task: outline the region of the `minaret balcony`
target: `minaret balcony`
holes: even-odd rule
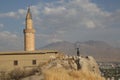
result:
[[[35,33],[35,30],[33,29],[24,29],[24,31],[22,32],[27,33]]]

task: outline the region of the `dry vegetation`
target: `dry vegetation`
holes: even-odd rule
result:
[[[69,58],[62,58],[62,56],[58,56],[60,57],[54,58],[52,59],[47,62],[40,63],[38,67],[29,71],[25,70],[26,71],[19,69],[20,68],[14,70],[10,72],[9,71],[8,77],[7,79],[5,75],[2,76],[0,80],[106,80],[102,77],[101,76],[99,70],[99,68],[97,64],[94,59],[95,58],[89,57],[91,56],[87,57],[80,57],[81,68],[79,70],[77,67],[77,63],[75,61],[80,59],[68,57]],[[24,77],[29,77],[27,78]],[[35,75],[36,74],[38,75]]]
[[[47,71],[45,71],[44,76],[45,76],[45,80],[106,80],[104,78],[99,75],[95,74],[96,73],[86,71],[86,72],[81,70],[77,71],[68,71],[64,69],[60,68],[59,69],[57,68],[53,68]]]

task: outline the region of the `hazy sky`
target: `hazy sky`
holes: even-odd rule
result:
[[[72,42],[81,41],[81,42],[90,40],[94,40],[105,41],[110,43],[116,46],[120,46],[120,0],[0,0],[0,51],[19,50],[23,50],[23,30],[25,26],[25,17],[28,6],[31,5],[31,9],[34,25],[35,30],[36,28],[36,48],[38,48],[50,43],[60,41],[68,41]]]

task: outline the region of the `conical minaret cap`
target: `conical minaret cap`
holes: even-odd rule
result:
[[[26,19],[32,19],[31,10],[30,12],[30,7],[29,7],[27,12]]]

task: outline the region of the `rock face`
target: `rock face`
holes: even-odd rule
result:
[[[38,69],[39,71],[39,75],[37,75],[43,79],[40,80],[103,80],[105,79],[101,77],[100,73],[99,68],[94,58],[90,56],[84,57],[78,56],[80,57],[76,56],[68,56],[60,55],[60,56],[55,58],[55,57],[52,56],[51,60],[50,60],[46,63],[44,63],[40,64]],[[35,77],[35,75],[33,79],[31,77],[31,80],[36,80]],[[27,79],[22,79],[25,80],[30,80],[26,78]]]
[[[100,74],[99,68],[95,60],[92,56],[80,57],[82,56],[77,57],[79,56],[61,56],[63,57],[54,58],[50,60],[47,64],[42,66],[41,69],[43,70],[47,70],[53,68],[63,68],[70,71],[75,70],[80,70],[93,72],[99,74]]]
[[[80,59],[80,63],[82,70],[93,72],[99,74],[100,74],[99,68],[94,58],[90,56],[87,56],[84,58],[81,57]]]

